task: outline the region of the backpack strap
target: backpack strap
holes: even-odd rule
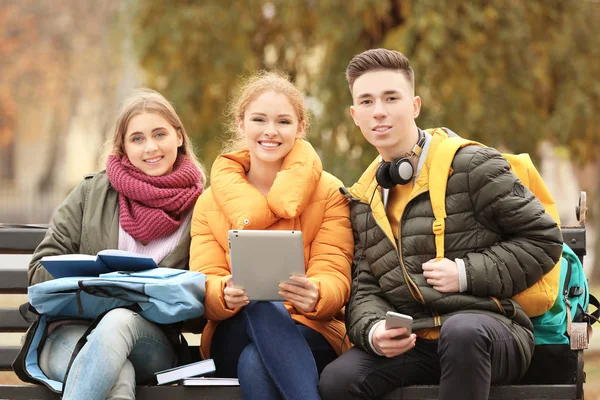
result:
[[[589,296],[589,304],[593,305],[596,307],[596,311],[592,313],[586,313],[587,318],[588,317],[590,325],[598,321],[600,321],[600,302],[596,297],[591,294]]]
[[[430,198],[434,215],[433,232],[435,236],[436,254],[436,260],[441,260],[444,256],[444,240],[446,212],[445,203],[445,198],[448,178],[450,174],[452,162],[457,151],[461,148],[470,145],[484,146],[477,142],[457,137],[450,137],[441,141],[435,151],[429,173],[429,188]]]
[[[31,323],[37,320],[40,315],[36,309],[29,303],[24,303],[19,306],[19,312],[23,319],[27,322]]]

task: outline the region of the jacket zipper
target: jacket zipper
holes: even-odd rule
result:
[[[422,304],[425,305],[425,301],[423,296],[418,287],[410,277],[406,268],[404,264],[403,259],[401,248],[401,242],[402,236],[401,231],[401,227],[403,223],[404,211],[409,204],[412,200],[411,198],[407,203],[399,220],[398,239],[397,251],[398,259],[400,265],[406,282],[413,297]],[[415,296],[414,292],[416,292],[419,297]],[[416,197],[421,193],[418,193],[414,196]]]
[[[424,299],[418,288],[414,282],[410,279],[403,263],[400,254],[400,250],[398,246],[394,245],[393,241],[386,235],[384,230],[384,236],[392,246],[398,248],[397,252],[397,259],[400,266],[406,283],[410,293],[414,300],[424,305]],[[364,205],[370,208],[370,205],[358,199],[354,198],[354,202],[355,201]],[[379,229],[383,231],[383,228],[379,224],[375,218],[373,218],[375,224]]]
[[[412,281],[404,264],[400,245],[402,236],[401,231],[401,227],[404,222],[404,215],[407,208],[411,202],[421,194],[427,191],[422,189],[416,192],[412,198],[410,198],[405,207],[399,220],[398,239],[398,258],[406,281],[410,291],[413,296],[416,300],[421,302],[421,304],[426,305],[423,295],[414,281]],[[441,326],[441,318],[439,315],[431,306],[427,306],[433,318],[434,327]],[[411,289],[411,285],[418,295],[419,299],[415,297]]]

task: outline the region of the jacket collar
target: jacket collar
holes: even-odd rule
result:
[[[375,190],[379,191],[373,198],[373,206],[376,202],[378,196],[383,207],[382,190],[377,184],[376,177],[376,172],[381,162],[381,158],[379,155],[367,168],[356,183],[346,191],[353,199],[369,204]],[[440,142],[449,136],[458,136],[453,132],[446,128],[435,128],[426,130],[431,136],[427,143],[427,148],[424,162],[419,167],[419,174],[415,183],[416,191],[420,192],[424,189],[428,189],[429,183],[428,175],[433,156]]]
[[[247,150],[220,155],[216,160],[211,171],[211,186],[215,200],[234,228],[239,229],[265,229],[281,218],[292,219],[299,216],[309,202],[322,173],[322,163],[316,152],[308,142],[302,139],[298,139],[284,161],[269,192],[267,198],[247,181],[246,173],[250,168],[250,156]]]
[[[356,183],[348,189],[341,190],[351,198],[369,205],[374,219],[392,241],[396,245],[390,224],[387,216],[382,189],[377,183],[376,178],[376,172],[381,162],[381,157],[378,156],[368,167]],[[419,194],[429,190],[429,171],[434,153],[439,143],[449,135],[445,128],[437,128],[426,131],[431,135],[431,139],[429,140],[427,153],[411,194],[411,199]],[[451,135],[457,135],[452,132],[448,130]]]

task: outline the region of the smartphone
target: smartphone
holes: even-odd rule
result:
[[[386,330],[391,329],[403,327],[408,329],[408,331],[405,335],[401,335],[395,338],[396,339],[404,338],[410,336],[412,332],[412,327],[413,319],[411,316],[391,311],[386,312],[385,328]]]

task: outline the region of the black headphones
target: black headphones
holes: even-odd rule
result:
[[[378,185],[385,189],[390,189],[397,185],[406,185],[413,179],[415,171],[411,161],[411,159],[419,157],[426,141],[425,133],[419,129],[419,139],[410,153],[406,153],[404,157],[399,157],[390,162],[382,161],[376,172],[376,178]]]

